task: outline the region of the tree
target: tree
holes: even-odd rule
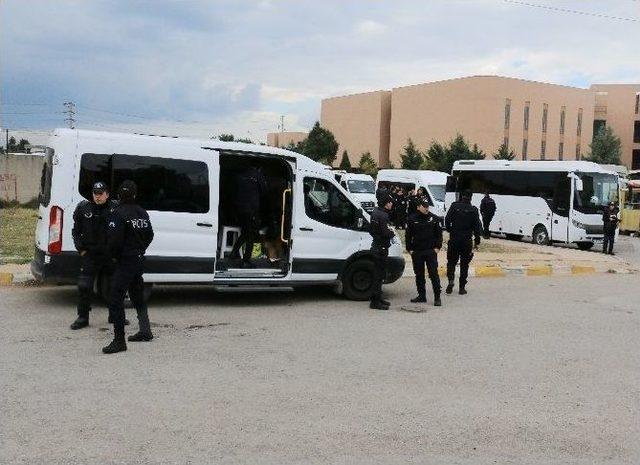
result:
[[[377,165],[375,161],[369,152],[364,152],[361,156],[358,167],[362,173],[367,174],[372,176],[376,176],[378,169]]]
[[[342,156],[341,163],[340,161],[339,167],[340,169],[348,171],[352,168],[352,166],[349,159],[348,154],[346,150],[344,150]]]
[[[497,160],[509,160],[509,161],[513,160],[517,157],[516,156],[513,150],[509,150],[508,146],[503,142],[500,146],[496,154],[493,155],[493,158]]]
[[[429,147],[426,153],[424,162],[422,168],[425,169],[437,171],[445,171],[447,167],[448,163],[446,150],[444,146],[438,142],[433,141]]]
[[[292,140],[289,144],[283,147],[284,149],[295,152],[300,154],[304,154],[304,141],[301,141],[296,144]]]
[[[221,135],[217,136],[217,139],[224,142],[231,142],[235,141],[235,138],[233,134],[219,134]]]
[[[321,163],[332,165],[336,158],[339,145],[334,136],[328,129],[321,127],[319,122],[316,122],[303,144],[303,153],[310,158]]]
[[[426,169],[450,173],[452,169],[454,162],[458,160],[478,160],[486,158],[484,152],[475,143],[471,149],[469,145],[462,135],[459,134],[445,146],[435,141],[431,145],[427,151],[425,162],[423,166]]]
[[[19,142],[16,142],[15,136],[14,138],[13,136],[9,138],[7,152],[22,153],[27,153],[27,146],[31,145],[27,139],[21,138]]]
[[[589,146],[590,150],[589,154],[585,158],[586,160],[602,164],[612,164],[617,165],[621,164],[621,142],[619,137],[615,135],[611,127],[607,127],[603,130],[600,130],[594,137],[592,142]]]
[[[11,136],[9,139],[7,149],[8,154],[9,153],[18,151],[17,150],[17,145],[15,137]]]
[[[422,153],[418,150],[411,138],[407,139],[407,145],[403,149],[403,153],[400,154],[401,162],[401,168],[405,169],[414,170],[419,170],[423,165],[424,161],[424,157]]]

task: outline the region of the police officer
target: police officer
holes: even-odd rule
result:
[[[604,235],[603,244],[603,253],[614,255],[613,250],[615,234],[619,221],[618,217],[619,209],[615,202],[610,202],[609,206],[603,212]]]
[[[391,196],[385,192],[380,192],[378,196],[378,206],[372,211],[370,219],[370,233],[373,239],[371,249],[374,261],[376,271],[373,284],[373,290],[370,301],[370,308],[380,310],[389,310],[390,302],[382,299],[382,285],[386,272],[386,262],[391,241],[395,234],[393,230],[389,228],[389,213],[393,207],[393,202]]]
[[[92,300],[94,283],[96,277],[102,274],[110,274],[111,268],[106,252],[107,222],[108,217],[117,204],[110,199],[109,190],[104,182],[95,182],[92,189],[92,201],[82,200],[77,206],[73,215],[74,222],[72,232],[75,247],[80,255],[80,273],[78,279],[78,289],[79,297],[77,309],[78,318],[69,326],[73,330],[81,329],[89,325],[89,315]]]
[[[407,223],[406,236],[406,248],[412,258],[418,296],[410,300],[414,303],[426,302],[425,264],[431,282],[434,295],[434,306],[442,306],[440,297],[441,289],[440,279],[438,273],[438,266],[437,255],[442,247],[442,230],[439,217],[429,212],[429,203],[423,199],[417,203],[417,212],[410,216]]]
[[[114,340],[102,349],[105,354],[109,354],[127,350],[124,328],[125,324],[124,299],[127,292],[137,312],[139,324],[139,331],[128,338],[130,342],[149,341],[153,339],[144,296],[143,266],[145,251],[152,241],[154,235],[148,213],[141,207],[135,203],[137,192],[137,186],[133,181],[127,180],[120,185],[118,191],[120,203],[115,209],[109,220],[107,238],[107,250],[111,259],[115,264],[111,287],[109,309],[110,320],[114,326]]]
[[[467,281],[469,265],[473,257],[472,246],[472,236],[475,236],[475,247],[477,248],[480,243],[480,236],[482,231],[478,210],[475,206],[471,205],[471,192],[466,191],[461,194],[461,201],[454,202],[451,206],[445,218],[445,224],[450,236],[447,253],[447,269],[448,285],[446,289],[446,294],[451,294],[454,287],[455,269],[459,260],[460,262],[460,283],[459,294],[463,295],[467,293],[465,288]]]
[[[252,268],[256,267],[250,261],[253,249],[254,242],[257,242],[261,221],[262,202],[267,196],[267,182],[265,177],[260,168],[256,166],[250,166],[241,172],[237,180],[237,191],[235,201],[237,217],[241,229],[241,233],[232,250],[231,257],[238,257],[240,248],[244,245],[242,260],[242,266],[245,268]]]
[[[486,192],[480,204],[480,212],[482,217],[483,231],[483,236],[486,240],[490,238],[490,224],[495,214],[496,210],[496,205],[494,200],[490,197],[489,192]]]

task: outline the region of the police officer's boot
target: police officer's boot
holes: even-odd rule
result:
[[[464,295],[468,293],[467,292],[464,284],[460,284],[459,293],[460,295]]]
[[[384,303],[380,300],[372,300],[370,303],[370,309],[381,310],[389,310],[390,304],[386,304]]]
[[[119,352],[126,351],[127,349],[125,338],[124,325],[114,326],[114,337],[113,341],[102,349],[103,353],[107,354],[111,354]]]
[[[423,303],[427,301],[425,295],[419,294],[418,296],[410,300],[410,302],[415,303]]]
[[[89,312],[78,312],[78,316],[76,320],[70,325],[70,329],[75,330],[77,330],[88,326],[89,324]]]
[[[434,306],[440,306],[442,305],[440,296],[440,292],[434,294]]]
[[[452,294],[454,286],[454,283],[451,281],[450,280],[445,290],[446,294]]]
[[[137,333],[129,337],[127,341],[134,342],[145,342],[153,340],[153,335],[151,331],[149,319],[147,309],[138,312],[139,330]]]

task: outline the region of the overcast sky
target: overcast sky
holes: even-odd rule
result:
[[[583,87],[595,83],[640,82],[640,0],[527,1],[521,2],[499,0],[289,1],[137,0],[71,1],[0,0],[0,41],[1,61],[0,126],[40,131],[64,126],[63,101],[76,102],[78,127],[206,137],[226,132],[264,142],[267,132],[278,130],[280,115],[285,115],[285,130],[306,130],[319,118],[321,98],[476,74],[495,74]],[[572,13],[535,6],[567,9]]]

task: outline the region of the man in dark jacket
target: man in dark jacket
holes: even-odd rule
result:
[[[429,203],[425,200],[420,200],[417,205],[417,212],[410,216],[407,223],[406,236],[406,247],[412,258],[418,296],[410,301],[414,303],[426,302],[425,264],[431,282],[434,295],[434,306],[442,306],[440,297],[441,289],[440,279],[438,273],[438,266],[437,255],[442,247],[442,230],[439,217],[429,212]]]
[[[382,299],[382,286],[386,272],[386,260],[388,256],[388,250],[395,235],[394,231],[389,228],[389,212],[393,207],[393,203],[390,195],[385,192],[378,194],[378,207],[372,211],[370,219],[370,233],[373,239],[371,247],[371,251],[373,256],[376,272],[374,276],[373,289],[370,301],[370,308],[380,310],[388,310],[391,303]]]
[[[252,268],[255,266],[250,262],[254,243],[258,238],[259,231],[261,224],[262,203],[267,195],[267,181],[261,169],[256,166],[250,166],[240,173],[237,179],[237,191],[235,201],[238,222],[241,229],[241,233],[232,250],[231,257],[238,257],[240,248],[244,245],[242,260],[242,266],[246,268]]]
[[[619,215],[619,209],[615,202],[610,202],[609,206],[603,212],[604,235],[603,242],[603,253],[614,255],[613,250],[616,230],[619,222],[618,213]]]
[[[135,203],[137,192],[137,186],[133,181],[125,180],[118,189],[120,203],[109,219],[107,239],[107,251],[111,259],[115,264],[110,294],[109,310],[110,320],[114,326],[114,340],[102,349],[104,353],[109,354],[127,350],[124,328],[125,322],[124,299],[127,292],[137,312],[139,324],[139,332],[128,338],[130,342],[149,341],[153,339],[144,294],[143,268],[145,251],[153,240],[154,235],[149,215],[142,207]]]
[[[110,263],[106,256],[107,218],[117,205],[109,197],[108,187],[102,182],[95,182],[92,189],[92,201],[82,200],[77,206],[73,215],[74,222],[72,232],[75,247],[80,255],[80,273],[78,279],[78,285],[79,299],[77,309],[77,319],[69,326],[73,330],[81,329],[89,325],[89,314],[91,307],[95,279],[102,274],[110,274],[111,270]]]
[[[494,200],[490,196],[487,191],[480,204],[480,212],[482,217],[483,231],[483,236],[486,240],[490,238],[490,224],[495,214],[496,210],[496,205]]]
[[[467,281],[469,265],[473,257],[473,251],[472,236],[475,236],[475,247],[477,248],[480,243],[481,227],[478,209],[471,204],[471,192],[463,192],[461,195],[461,200],[453,203],[449,209],[446,216],[445,221],[446,228],[450,236],[447,252],[447,269],[448,285],[446,289],[446,294],[451,294],[454,288],[455,270],[458,261],[460,261],[460,267],[459,294],[463,295],[467,293],[465,288]]]

